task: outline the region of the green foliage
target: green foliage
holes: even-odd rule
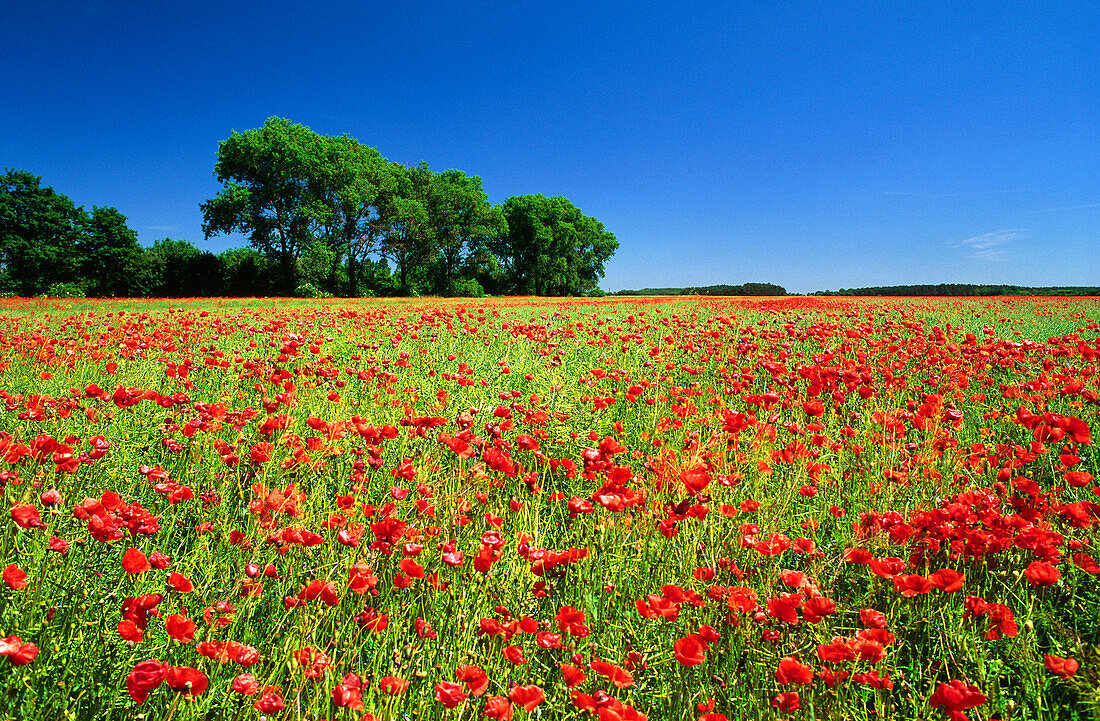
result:
[[[597,219],[584,215],[571,202],[560,196],[549,198],[542,195],[526,195],[506,199],[502,211],[507,224],[507,231],[497,242],[494,249],[509,280],[508,292],[529,295],[583,295],[597,287],[598,280],[604,276],[604,264],[618,248],[618,241]]]
[[[327,298],[332,297],[331,294],[319,288],[311,283],[307,282],[299,285],[295,291],[295,296],[303,298]]]
[[[309,241],[319,235],[326,215],[325,194],[333,169],[327,165],[324,138],[307,128],[284,119],[272,117],[261,128],[233,134],[219,145],[214,177],[224,185],[220,194],[200,205],[203,215],[203,231],[207,237],[217,234],[239,232],[248,235],[253,246],[274,260],[278,268],[278,287],[285,290],[295,288],[295,261]]]
[[[68,198],[41,184],[41,179],[25,171],[9,170],[0,182],[0,281],[5,289],[28,296],[63,288],[67,294],[77,286],[83,291],[78,295],[109,296],[133,296],[145,294],[146,282],[143,254],[135,232],[126,225],[126,215],[111,207],[94,207],[90,214],[78,207]]]
[[[459,297],[480,298],[486,295],[485,291],[475,278],[461,278],[453,282],[451,295],[455,297]]]
[[[160,297],[196,297],[222,294],[222,279],[224,271],[221,259],[213,254],[199,249],[188,241],[165,238],[155,242],[153,246],[145,251],[145,266],[148,277],[149,295]]]
[[[300,285],[309,285],[315,287],[329,297],[346,282],[339,260],[339,253],[329,245],[319,241],[314,241],[307,246],[297,260],[297,277],[301,281]],[[305,297],[319,297],[314,295]]]
[[[214,173],[221,191],[200,205],[204,236],[240,233],[249,237],[249,247],[215,254],[200,250],[188,241],[164,239],[143,250],[123,214],[113,208],[93,208],[90,215],[25,171],[9,170],[0,189],[0,291],[35,296],[57,283],[78,283],[91,295],[187,297],[218,295],[289,295],[305,284],[325,294],[351,296],[408,295],[465,296],[504,293],[581,296],[597,291],[605,263],[619,246],[613,235],[563,197],[521,196],[492,207],[479,177],[454,169],[434,173],[424,161],[413,167],[391,162],[350,136],[327,137],[283,118],[270,117],[262,127],[232,134],[219,144]]]
[[[323,202],[316,202],[310,210],[321,225],[320,238],[336,251],[339,256],[347,256],[346,277],[342,284],[349,296],[358,296],[361,291],[362,273],[371,253],[376,251],[385,229],[380,213],[381,204],[395,193],[398,180],[392,165],[381,156],[376,149],[365,146],[350,136],[344,135],[336,138],[323,137],[326,151],[325,177],[321,192]]]
[[[483,189],[481,179],[458,170],[448,170],[431,176],[425,201],[431,230],[431,246],[428,254],[432,263],[433,275],[431,292],[444,296],[459,295],[456,277],[463,269],[463,265],[470,252],[481,247],[505,231],[506,226],[502,212],[491,206]]]
[[[218,255],[222,269],[222,282],[223,294],[228,295],[251,297],[267,295],[271,290],[269,262],[263,254],[252,248],[237,248],[224,251]]]
[[[698,287],[674,288],[646,288],[639,290],[618,290],[614,295],[637,296],[776,296],[788,295],[784,287],[768,283],[746,283],[741,285],[718,285]]]
[[[1100,287],[1075,287],[1065,286],[1043,287],[1031,287],[1007,285],[940,284],[936,285],[909,285],[844,289],[833,291],[816,291],[812,295],[831,296],[890,296],[909,297],[913,296],[956,297],[1023,296],[1093,296],[1100,295]]]
[[[0,266],[3,288],[27,296],[39,295],[56,283],[68,283],[76,280],[79,265],[78,242],[85,214],[67,197],[41,185],[41,178],[25,171],[9,169],[0,179]]]
[[[82,284],[74,282],[59,282],[51,284],[44,294],[46,297],[63,298],[86,298],[88,294],[86,289]]]
[[[147,286],[146,267],[143,262],[143,252],[137,240],[137,233],[126,225],[126,216],[113,207],[95,208],[83,221],[77,249],[80,257],[79,275],[89,284],[88,294],[98,297],[130,297],[144,294]]]

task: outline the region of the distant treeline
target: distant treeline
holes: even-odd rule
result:
[[[739,285],[719,285],[679,288],[646,288],[639,290],[619,290],[613,295],[630,296],[782,296],[788,294],[783,287],[768,283],[746,283]]]
[[[942,284],[936,285],[908,285],[817,291],[811,294],[817,296],[959,296],[967,297],[1002,296],[1093,296],[1100,295],[1100,287],[1076,287],[1070,286],[1030,287],[1010,285]]]

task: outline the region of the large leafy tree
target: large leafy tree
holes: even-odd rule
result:
[[[504,232],[507,226],[500,210],[491,206],[483,189],[481,178],[467,175],[459,170],[448,170],[431,176],[425,201],[431,231],[429,252],[432,272],[432,292],[447,296],[455,294],[455,279],[468,270],[466,261],[478,258],[478,251],[486,244]]]
[[[568,200],[559,196],[548,198],[540,194],[510,197],[506,200],[502,209],[508,229],[492,247],[508,280],[506,291],[523,294],[546,295],[582,295],[595,290],[604,274],[604,264],[619,247],[615,236],[606,230],[601,222],[584,214]]]
[[[324,138],[325,156],[321,176],[315,179],[314,192],[316,200],[307,209],[319,226],[320,238],[336,252],[338,258],[347,257],[347,294],[353,296],[360,295],[363,267],[372,253],[376,252],[386,231],[386,225],[379,210],[380,205],[397,192],[399,180],[392,165],[375,150],[346,135]]]
[[[203,230],[207,237],[221,233],[239,232],[248,235],[251,245],[273,260],[279,271],[278,290],[289,294],[296,286],[296,260],[310,241],[324,234],[324,224],[332,214],[327,206],[331,178],[338,172],[330,166],[332,158],[327,152],[325,138],[306,127],[274,116],[263,127],[239,133],[235,132],[219,144],[214,176],[224,185],[218,195],[200,206],[203,214]]]
[[[399,164],[390,164],[397,181],[394,192],[380,195],[378,200],[379,224],[382,230],[378,253],[383,257],[394,261],[399,293],[407,295],[416,291],[413,281],[423,263],[430,255],[432,243],[432,231],[428,209],[428,199],[432,174],[425,162],[413,167],[406,167]]]
[[[126,225],[126,215],[111,207],[93,207],[93,211],[82,220],[77,246],[80,257],[79,274],[87,285],[86,291],[89,295],[104,297],[111,296],[115,297],[144,295],[148,291],[142,247],[138,244],[137,233]]]
[[[9,169],[0,178],[0,280],[4,288],[25,296],[37,295],[47,291],[54,283],[70,283],[76,281],[79,265],[78,243],[85,218],[84,212],[67,197],[41,185],[41,178],[26,171]]]

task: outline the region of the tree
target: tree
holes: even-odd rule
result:
[[[325,198],[336,170],[331,167],[324,138],[305,127],[281,118],[268,118],[264,127],[233,134],[219,145],[215,176],[223,185],[220,194],[200,205],[203,215],[203,230],[207,238],[215,234],[240,232],[248,235],[252,246],[272,259],[279,270],[278,291],[288,294],[295,289],[296,260],[309,241],[322,235],[324,222],[332,215]]]
[[[113,207],[93,207],[93,211],[82,219],[77,248],[80,257],[79,274],[87,286],[87,294],[100,297],[117,297],[143,295],[147,292],[143,251],[138,242],[136,232],[126,225],[126,216]]]
[[[219,256],[201,250],[188,241],[165,238],[156,241],[152,247],[145,250],[145,264],[149,278],[149,290],[151,295],[162,297],[199,297],[221,294],[223,290],[224,265]]]
[[[360,294],[361,271],[370,254],[376,251],[385,231],[379,208],[380,198],[391,196],[397,191],[398,180],[390,163],[374,149],[345,134],[336,138],[324,137],[326,158],[323,167],[323,174],[315,188],[315,192],[319,199],[308,210],[321,227],[321,238],[338,253],[338,257],[347,256],[347,294],[354,297]]]
[[[504,275],[510,279],[507,290],[515,293],[541,295],[583,295],[595,290],[604,274],[604,264],[619,247],[613,234],[605,230],[601,222],[584,214],[563,196],[548,198],[540,194],[511,197],[506,200],[502,209],[508,229],[492,247],[500,261]]]
[[[379,254],[395,262],[399,292],[405,295],[415,292],[410,282],[414,274],[410,272],[410,266],[421,264],[430,255],[431,229],[427,205],[427,198],[432,175],[426,163],[422,162],[418,166],[410,168],[395,164],[390,164],[397,181],[394,193],[381,195],[378,200],[379,225],[382,229],[381,240],[378,250]]]
[[[346,279],[342,271],[339,252],[330,245],[321,241],[314,241],[305,248],[297,260],[297,273],[300,285],[296,289],[296,295],[302,295],[305,287],[309,288],[309,296],[318,293],[330,296],[335,294]]]
[[[269,264],[266,256],[252,248],[233,248],[222,252],[218,256],[222,268],[221,289],[219,293],[227,295],[257,297],[269,294],[271,287],[268,269]]]
[[[25,296],[32,296],[46,292],[52,284],[76,282],[79,264],[78,239],[86,214],[68,198],[41,184],[41,178],[26,171],[7,169],[5,175],[0,177],[0,282],[3,288]]]
[[[433,274],[432,292],[445,296],[455,295],[455,277],[466,274],[465,262],[492,239],[502,234],[506,229],[503,215],[499,209],[491,206],[483,189],[481,178],[467,175],[459,170],[447,170],[430,177],[425,202],[432,241],[428,250]]]

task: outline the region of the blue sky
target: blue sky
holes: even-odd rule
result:
[[[79,204],[117,206],[145,244],[170,235],[215,251],[243,242],[238,237],[203,238],[198,204],[218,192],[213,170],[218,141],[279,115],[329,135],[348,133],[395,161],[459,169],[481,177],[492,202],[528,192],[565,196],[616,234],[621,244],[601,285],[610,289],[763,281],[798,292],[870,285],[953,282],[1100,286],[1100,2],[735,3],[497,2],[346,3],[234,2],[62,2],[13,0],[0,21],[0,53],[5,77],[0,94],[0,166],[30,170]]]

